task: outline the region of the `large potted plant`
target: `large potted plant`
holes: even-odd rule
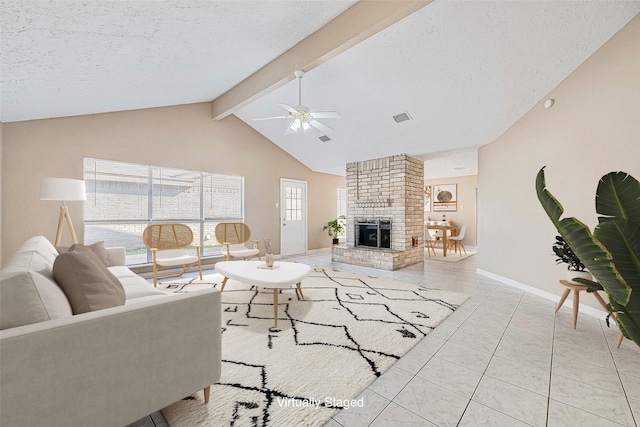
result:
[[[331,236],[333,245],[338,245],[339,241],[339,237],[340,233],[344,230],[345,226],[346,216],[342,215],[338,217],[338,218],[328,222],[323,228],[323,230],[327,230],[330,238]]]
[[[590,287],[588,291],[604,290],[609,298],[608,307],[611,313],[615,313],[617,323],[623,335],[640,346],[640,183],[630,175],[624,172],[611,172],[600,179],[596,192],[596,211],[599,216],[599,223],[592,232],[585,224],[572,217],[560,218],[565,210],[555,197],[547,190],[543,168],[537,173],[536,190],[539,201],[561,236],[571,249],[594,277],[595,281],[584,279],[575,280]]]
[[[556,256],[556,264],[564,263],[567,264],[567,280],[572,283],[579,284],[579,283],[572,280],[575,278],[579,278],[592,279],[591,274],[585,270],[585,265],[580,260],[567,243],[561,236],[556,236],[556,240],[552,247],[553,250]]]

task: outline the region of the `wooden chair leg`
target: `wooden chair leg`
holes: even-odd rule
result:
[[[205,404],[209,402],[210,396],[210,386],[208,386],[203,389],[204,396],[204,400]]]
[[[621,345],[623,340],[624,336],[622,332],[620,332],[617,342],[616,348],[620,348]]]
[[[568,296],[570,292],[570,289],[566,288],[561,297],[556,307],[556,310],[555,310],[557,313],[562,306]]]
[[[200,246],[196,247],[197,262],[199,271],[199,274],[200,280],[203,280],[202,269],[201,265],[200,252]]]
[[[154,287],[158,288],[157,287],[157,276],[158,276],[156,260],[156,253],[154,250],[153,255],[153,261],[152,259],[153,265],[153,269],[154,283]]]
[[[574,289],[573,298],[573,328],[576,329],[577,323],[578,312],[579,304],[579,291],[575,290]]]

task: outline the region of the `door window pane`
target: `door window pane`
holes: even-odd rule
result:
[[[286,187],[286,213],[285,218],[289,221],[298,221],[302,220],[302,189],[295,187]]]

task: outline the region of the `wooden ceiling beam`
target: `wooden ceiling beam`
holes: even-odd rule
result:
[[[293,71],[300,70],[307,72],[402,19],[431,3],[433,0],[410,1],[406,0],[378,1],[362,0],[354,4],[322,27],[216,99],[212,101],[213,119],[220,120],[242,107],[246,105],[294,79]]]

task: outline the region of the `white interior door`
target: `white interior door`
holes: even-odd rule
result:
[[[303,181],[281,178],[280,200],[281,226],[281,255],[284,256],[302,254],[306,253],[307,249],[307,182]]]

